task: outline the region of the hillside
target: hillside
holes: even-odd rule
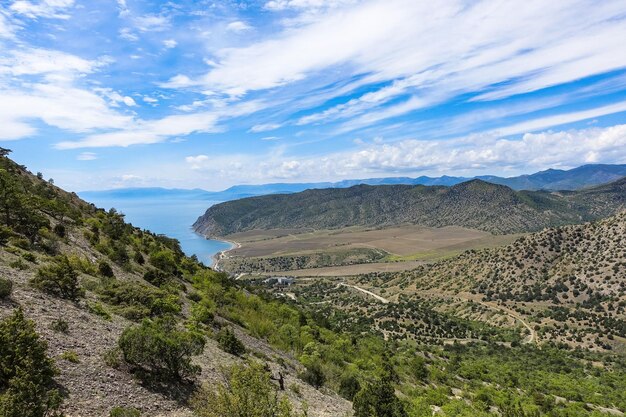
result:
[[[379,286],[387,289],[386,293],[415,294],[434,292],[452,294],[466,293],[478,295],[482,301],[504,303],[535,322],[534,326],[546,339],[601,348],[616,348],[623,350],[626,345],[626,211],[597,222],[553,228],[527,235],[504,247],[479,251],[468,251],[456,258],[418,267],[412,271],[387,274],[371,274],[358,279],[361,284],[379,279],[385,282]],[[563,321],[565,326],[554,324]]]
[[[69,416],[191,416],[193,411],[201,413],[206,394],[221,386],[238,366],[260,363],[261,368],[250,368],[264,385],[256,387],[289,402],[293,411],[285,416],[296,416],[305,402],[310,416],[336,416],[351,412],[351,404],[328,389],[304,381],[310,362],[301,362],[300,329],[326,333],[328,342],[341,336],[318,326],[314,319],[286,304],[253,294],[183,254],[177,241],[132,227],[114,210],[105,212],[56,187],[7,158],[8,151],[2,150],[0,167],[0,415],[38,417],[54,415],[57,409]],[[290,335],[279,333],[281,325],[294,330]],[[269,379],[280,377],[284,390]],[[331,377],[325,383],[332,388],[336,384]],[[23,367],[17,360],[18,356],[26,358]],[[39,355],[35,361],[28,359],[28,355]]]
[[[194,224],[195,231],[210,236],[224,236],[233,233],[256,229],[289,228],[338,228],[352,226],[389,226],[408,223],[437,227],[454,225],[477,229],[499,234],[533,231],[550,226],[581,222],[612,214],[624,207],[626,203],[626,178],[613,183],[577,192],[515,191],[505,186],[492,184],[481,180],[473,180],[450,187],[438,186],[370,186],[362,185],[344,189],[308,190],[297,194],[277,195],[248,198],[219,204],[211,207]]]

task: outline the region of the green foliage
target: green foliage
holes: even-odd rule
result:
[[[177,314],[181,311],[181,307],[178,296],[149,286],[128,282],[121,281],[114,279],[110,279],[104,281],[96,290],[101,300],[106,303],[115,307],[114,311],[122,316],[132,320],[139,320],[146,317],[151,317],[167,314]]]
[[[150,255],[149,260],[150,264],[167,274],[174,275],[178,275],[178,268],[176,260],[173,253],[167,250],[161,250]]]
[[[89,302],[87,306],[90,312],[99,316],[105,320],[111,320],[111,315],[101,303],[95,302],[97,303],[93,303]]]
[[[353,402],[354,414],[355,417],[408,417],[407,413],[401,401],[396,397],[395,392],[394,383],[397,378],[392,366],[384,356],[383,366],[381,375],[372,382],[365,385],[356,395]]]
[[[0,322],[0,417],[44,417],[61,415],[57,411],[61,404],[61,398],[57,390],[53,388],[53,378],[57,372],[53,360],[47,356],[47,343],[39,338],[35,330],[34,322],[25,318],[20,308],[9,317]]]
[[[218,333],[216,338],[218,342],[220,348],[226,352],[236,356],[240,356],[244,354],[246,350],[242,342],[237,338],[232,329],[226,327]]]
[[[361,385],[357,377],[354,373],[350,372],[341,376],[339,388],[338,393],[347,400],[352,401],[357,393],[361,390]]]
[[[146,319],[138,326],[130,327],[124,330],[118,342],[124,360],[138,370],[152,377],[166,381],[178,380],[196,375],[200,370],[198,366],[191,364],[191,357],[202,352],[205,342],[203,338],[197,334],[187,331],[177,329],[175,320],[171,318],[162,318],[153,320]]]
[[[138,409],[130,407],[116,407],[111,410],[109,417],[140,417],[141,415],[140,411]]]
[[[98,263],[98,272],[101,276],[110,278],[114,277],[114,272],[112,268],[109,263],[101,259]]]
[[[321,363],[318,361],[314,361],[306,366],[305,370],[300,374],[300,378],[304,381],[316,388],[322,387],[326,381],[326,376],[322,367]]]
[[[33,286],[45,292],[64,298],[74,300],[83,294],[79,285],[77,272],[71,264],[67,256],[60,255],[54,258],[52,262],[39,268],[35,278],[31,281]]]
[[[79,363],[80,361],[78,354],[74,351],[70,350],[64,352],[60,355],[60,359],[62,359],[72,363]]]
[[[9,298],[12,292],[13,285],[12,281],[6,278],[4,278],[0,277],[0,299]]]
[[[294,411],[293,407],[287,398],[278,394],[276,386],[271,382],[269,372],[259,363],[251,362],[247,364],[236,364],[225,370],[224,375],[226,383],[218,387],[216,392],[213,387],[205,386],[194,396],[192,403],[195,413],[200,417],[306,417],[306,412],[301,414]]]
[[[58,320],[55,320],[51,323],[50,328],[56,332],[64,333],[68,333],[69,331],[69,325],[66,320],[60,319],[56,319]]]

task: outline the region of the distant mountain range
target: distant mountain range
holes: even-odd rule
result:
[[[330,229],[354,226],[390,226],[408,223],[434,227],[460,226],[502,234],[535,231],[548,227],[597,219],[611,215],[626,207],[626,177],[611,183],[577,191],[516,191],[506,186],[475,179],[451,186],[397,185],[359,185],[348,188],[318,189],[307,190],[296,194],[279,194],[246,198],[213,205],[193,224],[196,231],[208,236],[225,236],[233,233],[256,229],[284,229],[299,228]]]
[[[209,201],[226,201],[254,196],[273,194],[295,193],[310,189],[346,188],[361,184],[370,185],[436,185],[451,186],[474,179],[479,179],[496,184],[505,185],[515,190],[575,190],[615,181],[626,176],[626,164],[619,165],[596,164],[583,166],[569,170],[562,170],[550,169],[532,174],[506,178],[495,176],[462,177],[448,176],[435,177],[421,176],[416,178],[402,177],[357,179],[334,182],[298,183],[276,183],[256,185],[237,185],[222,191],[214,192],[198,189],[132,188],[127,188],[99,191],[85,191],[78,194],[87,201],[91,198],[103,199],[132,198],[136,199],[161,197],[187,199],[203,199]]]

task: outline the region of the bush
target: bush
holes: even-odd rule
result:
[[[213,387],[203,386],[192,400],[192,406],[199,417],[238,417],[243,416],[266,417],[305,417],[306,413],[300,414],[293,411],[293,407],[285,396],[279,396],[276,387],[270,380],[270,375],[261,364],[251,363],[247,365],[236,364],[224,371],[225,385],[220,385],[216,392]]]
[[[98,274],[104,277],[110,278],[114,277],[114,272],[112,268],[109,263],[103,260],[100,260],[98,264]]]
[[[35,278],[31,281],[33,286],[45,292],[64,298],[74,300],[83,294],[78,282],[78,274],[71,264],[67,256],[62,255],[54,258],[53,262],[47,265],[40,267]]]
[[[319,362],[314,362],[306,367],[305,371],[300,374],[300,378],[315,388],[319,388],[325,384],[326,378],[321,365]]]
[[[9,298],[12,292],[13,284],[11,280],[3,278],[0,277],[0,299]]]
[[[197,334],[188,331],[178,330],[174,319],[169,317],[152,320],[145,319],[140,325],[127,328],[122,334],[118,342],[124,361],[149,375],[166,381],[177,380],[196,375],[200,370],[198,366],[191,364],[191,356],[202,353],[205,342],[203,338]]]
[[[68,333],[69,329],[69,325],[66,320],[60,319],[56,319],[58,320],[53,321],[50,326],[51,329],[57,332],[64,333]]]
[[[140,411],[139,410],[135,408],[123,407],[116,407],[111,410],[109,417],[140,417],[141,415]]]
[[[53,231],[58,237],[63,238],[66,236],[66,228],[63,224],[59,223],[60,224],[55,225],[53,229]]]
[[[20,308],[9,317],[0,322],[0,415],[4,417],[38,417],[61,416],[57,411],[61,404],[61,397],[58,391],[52,388],[54,383],[53,378],[57,372],[54,362],[47,355],[47,343],[39,337],[35,330],[34,322],[25,318]]]
[[[217,340],[220,348],[226,352],[236,356],[239,356],[244,354],[246,350],[242,342],[237,338],[232,329],[228,328],[223,328],[217,335]]]
[[[99,316],[105,320],[109,321],[112,318],[110,313],[106,310],[102,304],[97,302],[95,303],[88,303],[87,307],[90,312],[94,314]]]
[[[164,250],[151,254],[149,261],[151,265],[159,269],[167,274],[177,275],[178,271],[176,260],[172,252]]]
[[[361,388],[360,383],[356,375],[352,373],[348,373],[341,376],[339,389],[338,392],[342,397],[350,401],[352,401]]]
[[[69,362],[74,363],[79,363],[80,361],[78,354],[74,351],[70,350],[70,351],[63,352],[60,356],[60,358]]]

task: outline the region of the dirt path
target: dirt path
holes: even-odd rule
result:
[[[514,311],[506,307],[500,306],[494,303],[482,301],[476,301],[480,304],[489,308],[498,310],[508,315],[514,319],[518,321],[525,327],[529,330],[530,334],[527,340],[522,343],[534,343],[538,344],[539,339],[536,332],[530,324],[523,319],[521,315]]]
[[[339,285],[353,288],[359,291],[371,296],[385,304],[390,302],[389,300],[372,292],[357,286],[344,283],[340,283]]]

